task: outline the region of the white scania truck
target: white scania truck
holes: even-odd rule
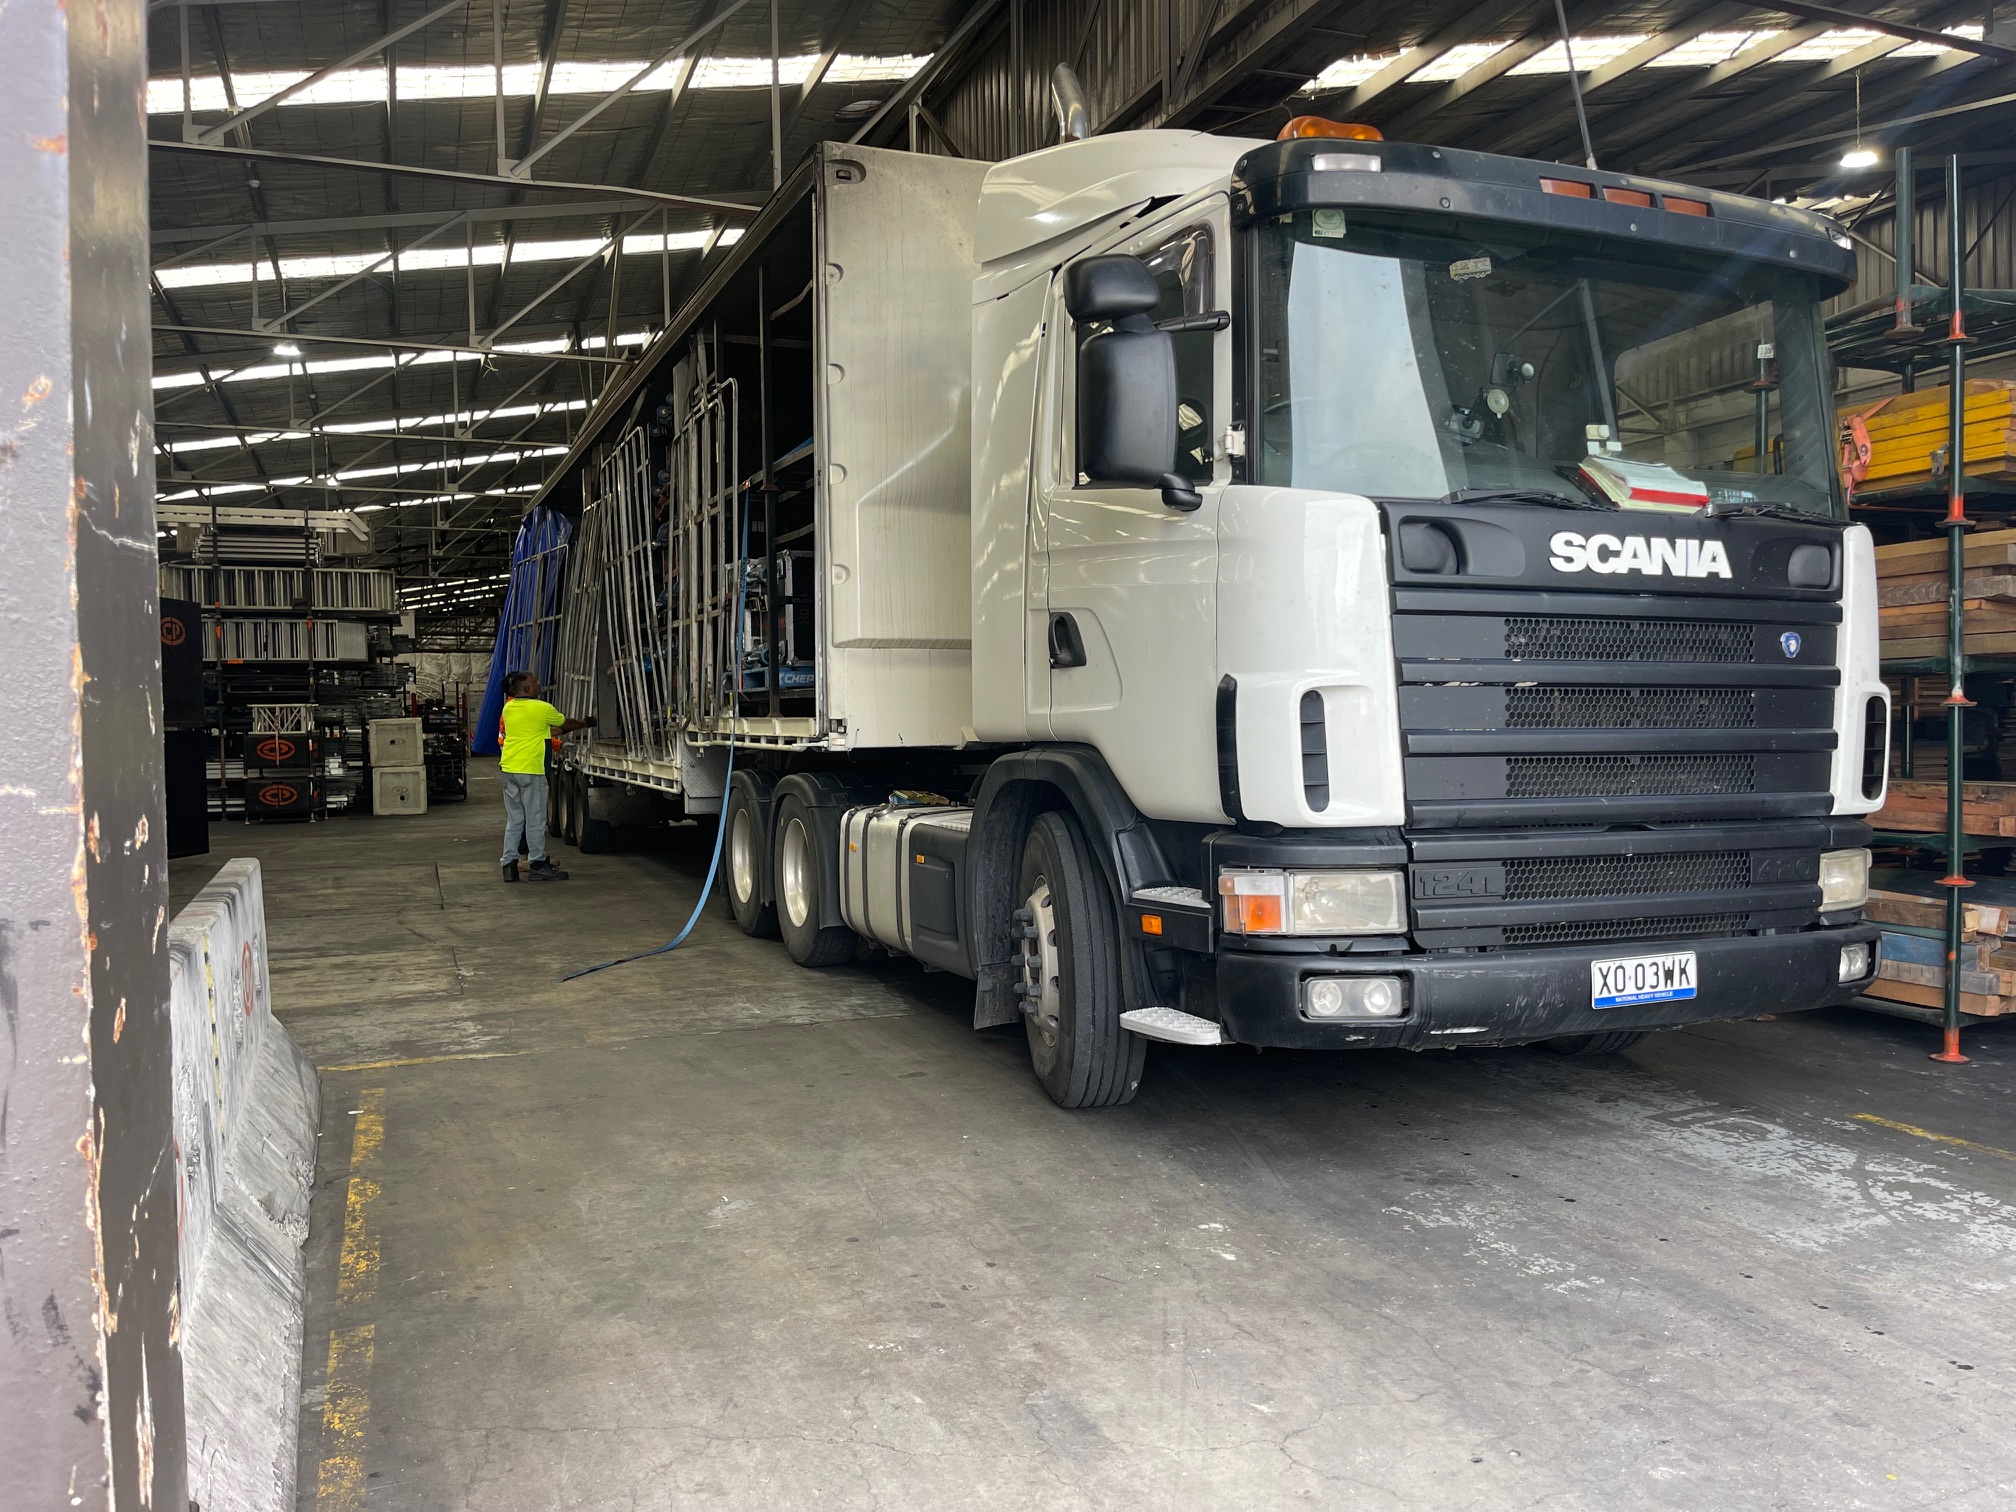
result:
[[[1846,1001],[1874,974],[1864,815],[1881,804],[1888,758],[1870,537],[1846,520],[1821,308],[1854,274],[1847,237],[1808,212],[1634,177],[1426,146],[1320,136],[1268,142],[1153,130],[1076,141],[994,165],[829,143],[799,168],[627,380],[608,394],[542,501],[575,517],[555,698],[601,729],[573,737],[554,788],[557,830],[592,847],[619,821],[716,814],[725,828],[721,886],[737,922],[813,967],[852,959],[865,940],[975,981],[975,1027],[1021,1023],[1042,1085],[1066,1107],[1126,1102],[1141,1080],[1145,1042],[1411,1049],[1540,1042],[1571,1052],[1619,1049],[1651,1029]]]

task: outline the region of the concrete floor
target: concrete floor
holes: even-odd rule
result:
[[[667,939],[692,903],[707,851],[695,835],[655,853],[577,858],[565,886],[498,883],[495,769],[478,767],[473,802],[412,819],[212,830],[214,856],[176,865],[178,899],[230,854],[263,860],[278,1014],[323,1071],[324,1123],[312,1237],[299,1507],[419,1509],[1234,1509],[2006,1509],[2016,1497],[2016,1033],[1970,1032],[1971,1066],[1932,1065],[1932,1030],[1846,1010],[1661,1035],[1625,1056],[1580,1063],[1526,1051],[1328,1055],[1155,1048],[1136,1103],[1093,1115],[1055,1110],[1028,1074],[1019,1033],[966,1028],[968,985],[900,963],[807,975],[774,943],[745,940],[714,907],[682,951],[563,986],[562,971]]]

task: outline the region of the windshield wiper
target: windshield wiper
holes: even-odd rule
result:
[[[1460,504],[1526,504],[1552,508],[1612,512],[1613,506],[1548,490],[1534,489],[1500,489],[1475,488],[1455,490],[1436,501],[1442,505]]]
[[[1721,519],[1741,517],[1765,517],[1840,529],[1845,529],[1851,522],[1847,520],[1802,510],[1787,504],[1758,501],[1718,507],[1712,503],[1702,511],[1708,518]]]

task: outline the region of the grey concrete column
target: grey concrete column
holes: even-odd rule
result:
[[[148,303],[143,0],[44,0],[0,6],[0,646],[0,1194],[0,1504],[37,1512],[74,1506],[183,1512],[187,1508],[182,1373],[176,1338],[177,1172],[172,1135]]]

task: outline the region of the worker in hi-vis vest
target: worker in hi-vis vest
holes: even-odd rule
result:
[[[507,697],[499,718],[500,768],[507,822],[501,865],[502,879],[509,884],[520,881],[518,846],[523,838],[533,881],[565,881],[570,874],[555,867],[546,854],[545,839],[548,800],[546,770],[549,739],[579,729],[596,727],[596,719],[572,719],[539,697],[541,686],[537,675],[527,670],[508,673],[504,685]]]

